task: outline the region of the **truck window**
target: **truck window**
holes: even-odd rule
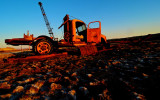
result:
[[[78,31],[80,32],[83,31],[82,27],[80,27],[82,26],[78,27]]]
[[[99,28],[99,23],[97,22],[93,22],[95,23],[91,23],[89,26],[90,29],[97,28]]]
[[[86,30],[86,26],[85,25],[81,25],[83,26],[80,26],[77,28],[78,32],[82,32],[82,31]]]

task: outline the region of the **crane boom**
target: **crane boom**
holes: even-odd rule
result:
[[[38,3],[42,12],[42,14],[44,18],[48,31],[51,37],[53,37],[54,40],[54,34],[53,36],[52,28],[51,28],[48,20],[44,10],[41,2]]]

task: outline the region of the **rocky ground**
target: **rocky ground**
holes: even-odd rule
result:
[[[0,99],[18,99],[22,100],[25,99],[32,100],[36,99],[56,100],[81,100],[85,99],[90,100],[154,100],[159,98],[160,84],[160,42],[150,42],[136,46],[123,44],[118,46],[120,47],[112,50],[99,53],[95,55],[85,56],[81,56],[71,55],[67,57],[54,58],[49,60],[28,62],[22,63],[14,63],[10,64],[1,62],[0,69]]]

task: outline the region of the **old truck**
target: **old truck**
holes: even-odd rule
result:
[[[72,52],[80,53],[81,55],[92,54],[101,50],[109,47],[109,44],[106,39],[106,36],[101,34],[101,23],[100,21],[96,21],[90,22],[87,26],[83,21],[76,19],[70,19],[69,15],[66,15],[63,19],[64,22],[60,25],[59,30],[63,25],[64,29],[64,39],[58,40],[59,39],[54,37],[54,36],[46,15],[45,13],[41,2],[39,2],[39,5],[41,9],[45,22],[49,32],[50,36],[46,36],[44,35],[36,37],[32,36],[34,35],[29,35],[29,32],[26,36],[25,33],[23,38],[19,38],[7,39],[5,41],[6,44],[15,45],[28,45],[32,46],[32,49],[35,54],[44,55],[53,53],[58,51],[61,50]],[[94,28],[90,28],[90,25],[94,23],[98,23],[98,27]]]

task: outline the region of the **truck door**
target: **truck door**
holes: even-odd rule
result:
[[[101,22],[99,21],[93,21],[95,22],[91,22],[88,24],[87,31],[87,42],[98,43],[102,42],[101,41]],[[93,23],[95,26],[96,27],[92,27]]]

